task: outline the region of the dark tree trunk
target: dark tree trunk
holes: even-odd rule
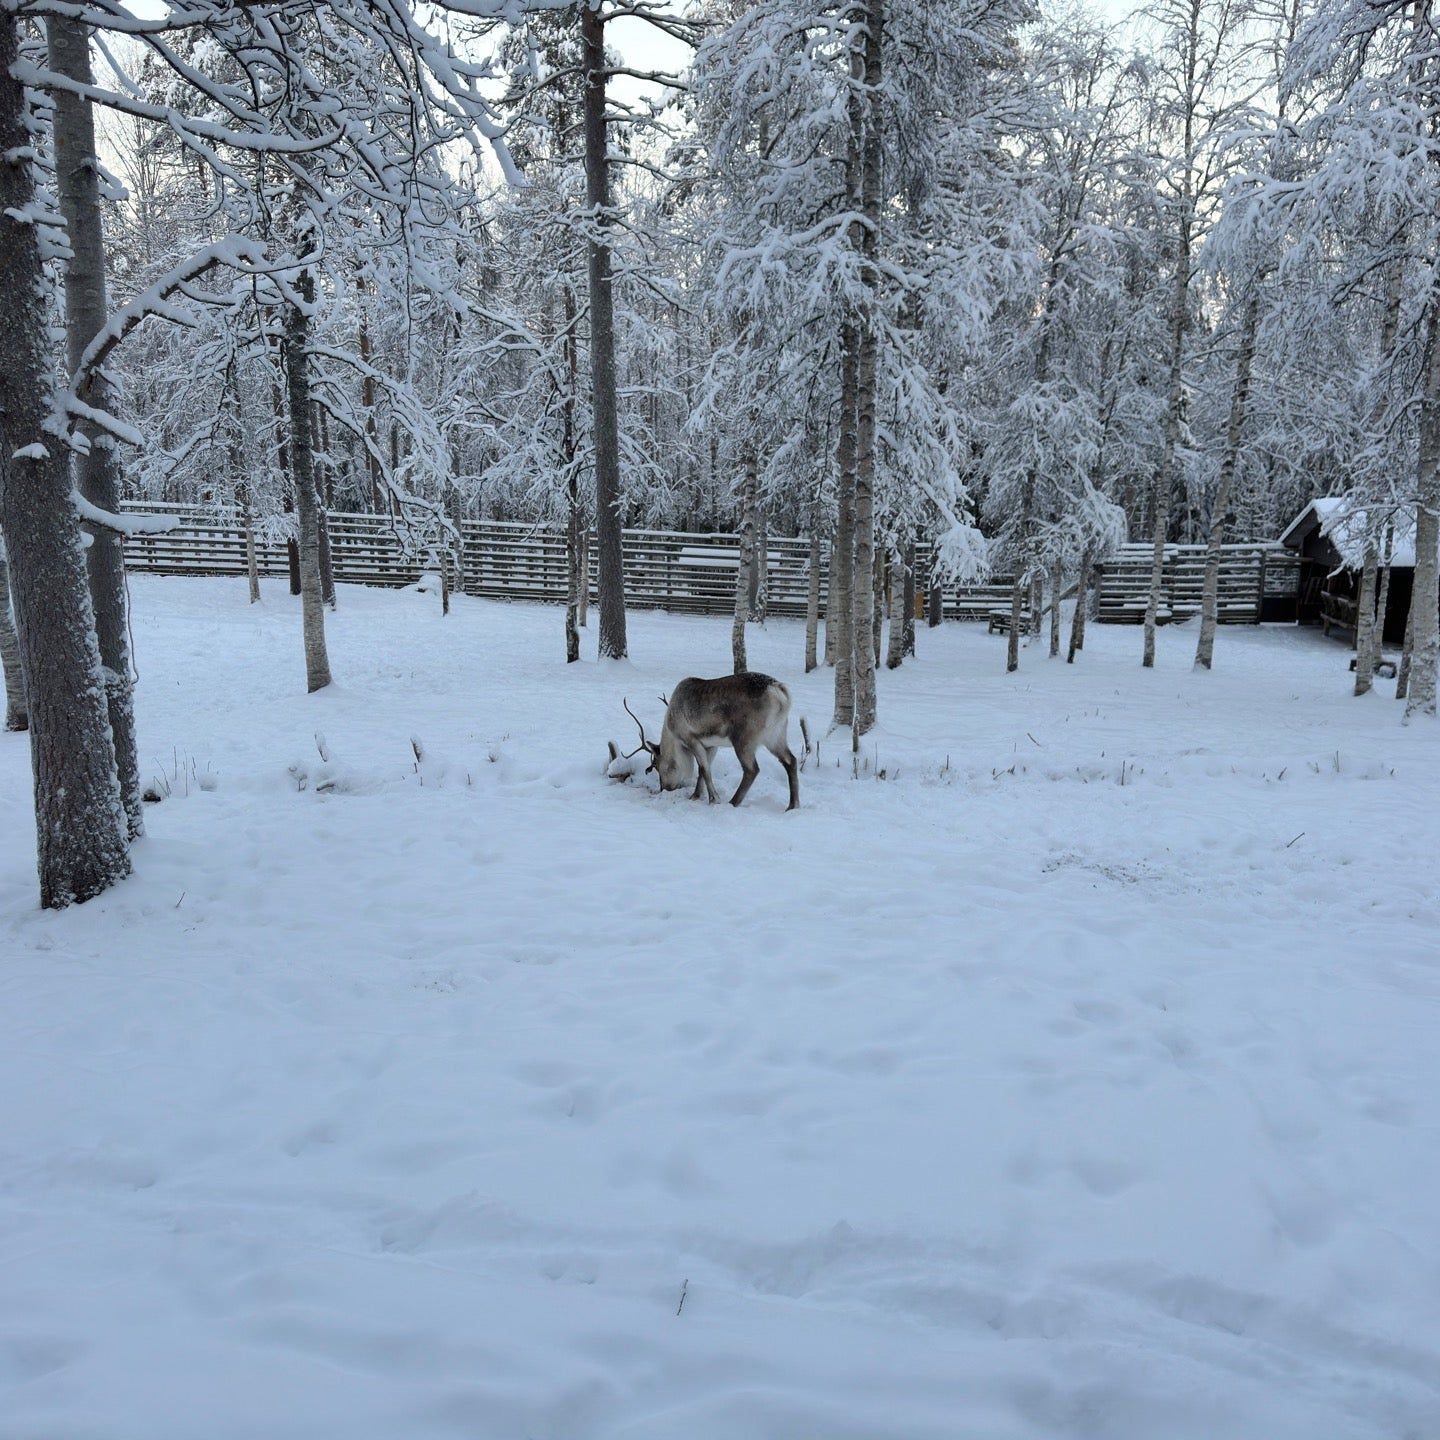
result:
[[[586,197],[592,231],[587,243],[591,358],[592,420],[596,483],[597,595],[600,614],[599,654],[603,658],[625,658],[627,649],[621,517],[616,354],[609,215],[610,195],[603,18],[591,3],[581,3],[580,20],[584,73],[584,134]]]
[[[841,370],[840,381],[841,409],[837,449],[837,525],[832,547],[827,608],[827,651],[831,646],[832,632],[835,673],[834,725],[850,725],[853,721],[855,636],[853,592],[857,581],[854,546],[854,493],[856,442],[856,385],[858,340],[854,325],[846,323],[841,330]]]
[[[562,429],[562,452],[568,468],[567,491],[566,558],[567,598],[565,620],[565,644],[567,665],[580,659],[580,627],[583,623],[583,512],[580,500],[575,411],[576,392],[578,385],[578,359],[575,329],[576,307],[573,293],[568,284],[563,286],[567,388],[561,407]]]
[[[68,361],[72,375],[78,372],[84,352],[109,319],[93,113],[89,101],[57,88],[53,94],[55,162],[60,203],[72,254],[65,268],[65,300]],[[139,837],[144,831],[136,741],[123,534],[93,526],[87,566],[117,770],[130,838]],[[115,440],[96,426],[81,423],[90,449],[73,460],[78,490],[92,504],[115,514],[123,493],[122,467]],[[46,19],[50,66],[57,72],[84,86],[92,84],[88,27],[58,13]],[[81,389],[79,398],[96,409],[109,411],[114,404],[105,375],[96,370]]]
[[[740,511],[739,552],[735,588],[732,628],[732,656],[734,673],[739,674],[748,669],[746,646],[746,622],[751,606],[752,583],[755,567],[756,502],[757,468],[754,452],[747,452],[743,461],[743,475]]]
[[[3,544],[0,544],[0,663],[3,667],[6,702],[5,728],[8,732],[28,730],[28,713],[17,637],[12,617],[8,563]]]
[[[806,641],[805,648],[805,673],[809,673],[818,667],[818,636],[819,618],[821,547],[818,525],[812,520],[809,542],[807,577]]]
[[[53,909],[96,896],[129,873],[125,812],[118,780],[80,527],[71,494],[69,455],[45,428],[54,401],[44,277],[36,227],[15,218],[32,213],[36,199],[30,164],[11,158],[0,164],[0,455],[0,524],[8,556],[18,642],[29,707],[41,905]],[[0,9],[0,156],[23,156],[32,143],[23,88],[12,73],[19,58],[19,23],[14,14]]]

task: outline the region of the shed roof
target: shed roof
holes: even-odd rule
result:
[[[1281,534],[1279,543],[1297,551],[1317,529],[1333,545],[1347,567],[1358,568],[1363,564],[1368,512],[1363,508],[1354,507],[1348,497],[1330,496],[1313,499]],[[1393,512],[1394,529],[1389,563],[1396,568],[1412,568],[1415,564],[1415,531],[1413,510],[1398,509]]]

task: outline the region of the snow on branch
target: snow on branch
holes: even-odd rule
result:
[[[116,533],[129,536],[171,532],[182,525],[181,516],[169,514],[134,514],[122,515],[100,508],[87,499],[77,490],[72,490],[71,499],[81,520]]]

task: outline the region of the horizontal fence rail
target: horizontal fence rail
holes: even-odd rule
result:
[[[740,543],[737,535],[626,529],[621,536],[627,605],[693,613],[732,612]],[[566,597],[565,533],[561,527],[486,521],[460,523],[461,550],[457,587],[474,596],[562,604]],[[246,536],[239,516],[200,506],[164,506],[132,501],[126,511],[178,513],[183,523],[171,532],[126,537],[126,562],[132,571],[168,575],[244,575]],[[335,577],[338,581],[392,587],[410,585],[439,565],[435,553],[397,521],[385,516],[333,512],[326,517]],[[1298,558],[1278,545],[1223,546],[1219,585],[1220,623],[1255,623],[1276,605],[1293,604],[1298,586]],[[1143,619],[1151,572],[1152,546],[1125,545],[1099,568],[1095,612],[1100,623],[1137,623]],[[770,536],[766,542],[768,611],[777,615],[804,616],[807,606],[810,561],[808,539]],[[1180,619],[1199,612],[1206,546],[1166,546],[1160,607],[1163,620]],[[942,586],[944,618],[984,621],[1010,609],[1012,579],[1001,575],[984,582]],[[289,571],[285,539],[256,535],[257,568],[262,576],[283,576]],[[931,559],[928,547],[917,547],[917,596],[923,604]],[[821,554],[820,593],[823,608],[828,587],[828,562]],[[591,538],[590,591],[594,595],[594,544]]]
[[[740,542],[736,535],[626,529],[621,537],[627,605],[710,615],[733,611]],[[567,595],[565,534],[561,527],[486,521],[460,523],[461,551],[457,587],[474,596],[562,604]],[[126,564],[133,572],[166,575],[245,575],[246,535],[240,517],[207,507],[126,502],[126,512],[177,514],[183,523],[174,531],[126,537]],[[342,582],[396,587],[410,585],[439,565],[435,553],[390,517],[333,512],[326,517],[335,577]],[[766,542],[768,613],[803,617],[808,606],[809,539],[771,536]],[[988,619],[993,611],[1009,608],[1011,580],[999,576],[982,584],[942,586],[943,611],[947,619]],[[288,574],[286,540],[256,535],[256,568],[264,578]],[[929,549],[917,547],[917,595],[922,603],[928,588]],[[828,590],[828,559],[821,553],[820,592],[822,610]],[[594,537],[590,543],[590,594],[595,594]]]
[[[1266,618],[1294,619],[1293,608],[1298,591],[1299,563],[1296,554],[1278,545],[1236,544],[1222,547],[1218,577],[1217,618],[1220,624],[1255,624]],[[1097,584],[1096,617],[1101,623],[1142,623],[1150,590],[1154,550],[1151,544],[1127,544],[1101,566]],[[1205,545],[1166,545],[1159,602],[1159,617],[1164,623],[1200,614],[1207,552]],[[1282,614],[1287,602],[1292,613]]]

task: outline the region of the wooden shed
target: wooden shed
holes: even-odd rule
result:
[[[1322,497],[1310,502],[1280,536],[1280,543],[1297,554],[1300,564],[1297,618],[1301,625],[1322,625],[1327,634],[1334,628],[1354,639],[1361,574],[1365,514],[1350,508],[1344,497]],[[1384,643],[1397,646],[1403,644],[1414,580],[1415,557],[1413,517],[1400,517],[1396,524],[1390,558],[1391,579],[1384,623]]]

